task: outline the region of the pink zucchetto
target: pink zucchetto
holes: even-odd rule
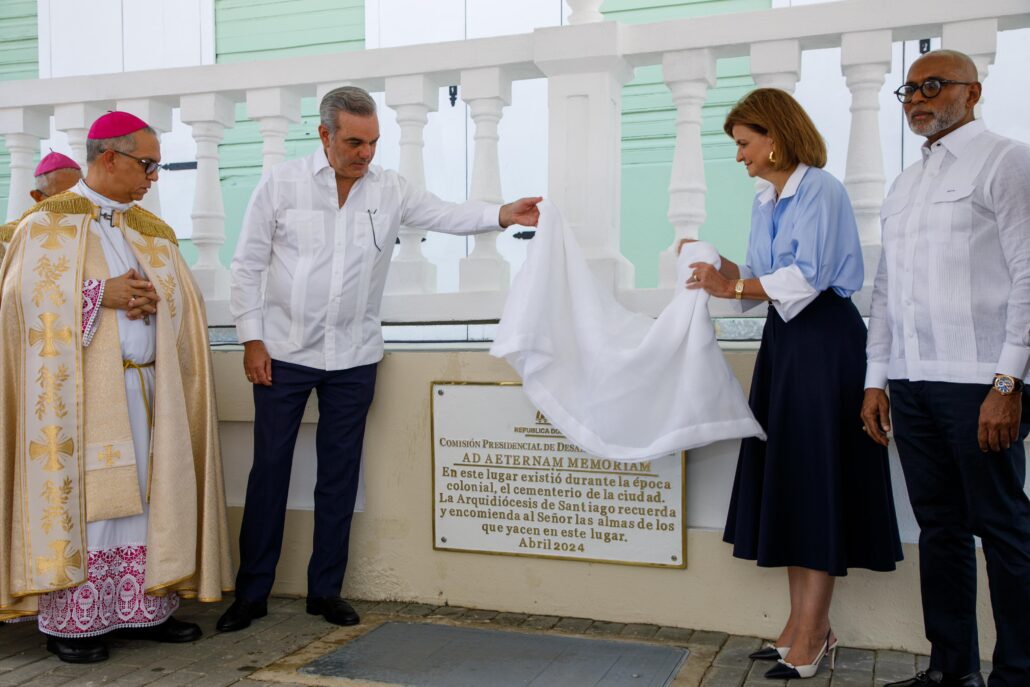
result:
[[[34,175],[36,177],[61,169],[70,169],[81,170],[80,166],[73,160],[67,156],[58,152],[52,152],[42,158],[35,170]]]
[[[112,111],[98,118],[91,127],[87,135],[87,139],[106,139],[122,137],[145,128],[149,125],[136,116],[126,112]]]

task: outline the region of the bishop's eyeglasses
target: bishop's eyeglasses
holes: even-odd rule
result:
[[[146,176],[150,176],[158,170],[161,162],[152,160],[148,158],[140,158],[113,148],[108,148],[108,150],[132,159],[139,163],[144,170]]]
[[[901,86],[893,92],[901,103],[909,103],[917,91],[921,92],[924,98],[931,99],[937,96],[945,86],[952,85],[971,85],[978,82],[969,82],[952,80],[937,78],[930,78],[925,80],[920,84],[907,83]]]

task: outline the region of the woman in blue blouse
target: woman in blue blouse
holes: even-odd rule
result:
[[[737,160],[745,165],[749,175],[770,182],[754,200],[746,264],[739,266],[724,258],[719,269],[705,263],[694,264],[687,288],[702,288],[714,296],[740,299],[746,304],[770,303],[750,393],[751,409],[768,434],[767,442],[752,438],[742,442],[724,537],[736,557],[757,561],[758,566],[787,566],[791,606],[790,616],[776,641],[752,657],[779,660],[765,676],[779,679],[815,676],[822,657],[837,645],[828,619],[834,581],[853,567],[889,572],[902,557],[886,452],[862,432],[858,416],[864,390],[866,327],[849,297],[863,285],[863,263],[858,232],[849,198],[842,184],[822,169],[826,161],[825,144],[807,114],[788,93],[775,89],[756,89],[743,98],[728,115],[723,129],[737,143]]]

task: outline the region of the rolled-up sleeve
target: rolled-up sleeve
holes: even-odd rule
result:
[[[276,226],[273,190],[274,181],[270,174],[266,174],[261,180],[253,193],[245,214],[240,235],[231,265],[230,284],[230,310],[236,326],[238,340],[242,342],[264,339],[262,315],[263,305],[262,282],[270,263],[273,239]]]

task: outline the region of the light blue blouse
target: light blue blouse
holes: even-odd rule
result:
[[[857,225],[849,198],[843,184],[823,169],[811,167],[804,169],[798,168],[802,174],[799,182],[795,182],[796,171],[784,188],[777,202],[772,186],[756,196],[753,206],[746,265],[755,277],[761,277],[795,264],[808,283],[819,293],[831,287],[839,296],[848,297],[862,287],[864,276],[863,262]]]

